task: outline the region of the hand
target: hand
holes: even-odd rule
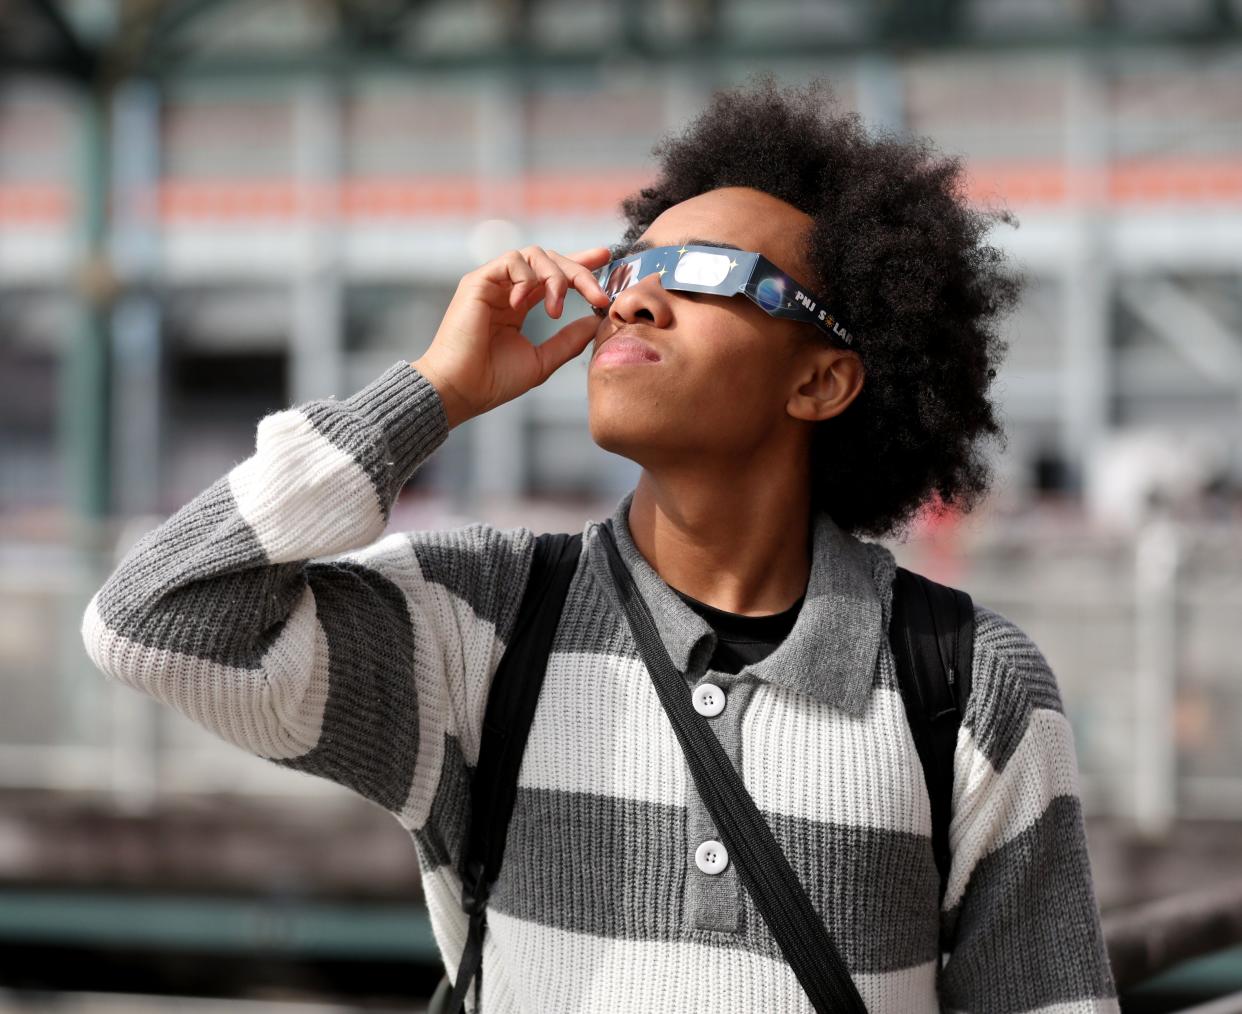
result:
[[[560,317],[566,294],[571,285],[595,306],[605,309],[611,304],[592,272],[608,262],[610,250],[602,245],[567,256],[532,245],[502,255],[463,276],[429,349],[413,364],[440,391],[451,426],[504,404],[543,382],[569,360],[580,354],[593,338],[601,318],[593,313],[570,322],[541,344],[535,345],[519,330],[528,312],[542,297],[550,317]]]

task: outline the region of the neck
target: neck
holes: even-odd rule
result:
[[[644,468],[629,506],[628,523],[635,546],[667,585],[716,608],[746,615],[768,615],[788,609],[806,590],[811,568],[811,539],[809,490],[803,489],[791,494],[790,485],[774,481],[771,474],[756,477],[748,484],[736,475],[721,476],[717,485],[697,474],[692,480],[661,477]]]

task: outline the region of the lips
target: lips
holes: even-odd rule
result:
[[[616,332],[602,343],[594,356],[595,361],[608,362],[659,362],[661,357],[652,346],[630,334]]]

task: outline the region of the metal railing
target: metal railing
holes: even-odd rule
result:
[[[1183,963],[1242,943],[1242,881],[1242,877],[1233,881],[1170,897],[1107,914],[1102,920],[1110,961],[1118,990],[1125,990]]]

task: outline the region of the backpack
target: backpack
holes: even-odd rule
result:
[[[457,1014],[464,1010],[465,994],[472,980],[482,996],[482,948],[488,895],[502,863],[506,835],[516,797],[517,777],[566,594],[581,557],[582,532],[540,534],[536,540],[531,572],[510,640],[493,679],[485,711],[478,761],[472,778],[470,826],[459,865],[462,882],[462,906],[470,920],[456,985],[445,974],[429,1004],[429,1014]],[[951,859],[948,836],[952,802],[953,760],[959,726],[969,696],[974,634],[974,604],[969,595],[899,566],[894,580],[889,634],[907,719],[924,774],[931,806],[933,852],[939,875],[939,903],[943,905]]]

